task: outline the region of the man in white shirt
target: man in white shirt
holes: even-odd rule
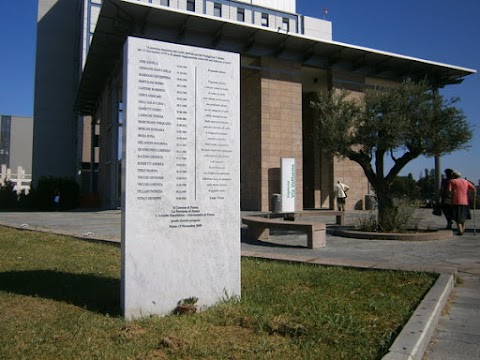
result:
[[[344,184],[339,181],[338,180],[336,185],[335,183],[334,191],[337,201],[337,206],[339,211],[345,211],[345,205],[347,196],[346,192],[350,189],[349,188],[346,184]]]

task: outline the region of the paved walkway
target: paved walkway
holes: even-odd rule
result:
[[[380,269],[394,269],[426,271],[433,271],[445,274],[419,308],[420,312],[415,314],[394,345],[388,359],[426,359],[431,360],[480,359],[480,234],[476,234],[473,219],[467,222],[467,230],[463,236],[456,236],[451,240],[413,241],[388,241],[349,239],[334,236],[327,229],[327,247],[313,250],[306,248],[306,236],[293,233],[272,233],[270,242],[262,242],[251,239],[248,235],[245,227],[241,225],[242,233],[242,255],[276,259],[282,259],[320,264]],[[105,241],[120,242],[121,236],[121,211],[110,211],[82,212],[20,213],[0,213],[0,225],[52,232],[80,237]],[[416,221],[423,227],[435,229],[444,228],[444,218],[431,215],[431,210],[421,209],[416,212]],[[354,224],[361,218],[369,216],[368,212],[355,211],[346,213],[346,225]],[[447,274],[457,274],[460,279],[459,283],[451,292],[453,285],[453,277]],[[474,215],[475,221],[480,222],[480,209]],[[324,221],[334,226],[334,218],[325,218]],[[443,303],[450,299],[442,314]]]

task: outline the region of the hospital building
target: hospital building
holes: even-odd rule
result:
[[[270,211],[272,194],[280,193],[280,158],[294,158],[296,166],[296,210],[334,208],[333,187],[338,179],[350,186],[347,209],[365,209],[370,187],[361,167],[350,160],[328,157],[322,151],[321,145],[312,141],[314,121],[309,105],[310,96],[334,89],[347,89],[355,96],[362,96],[363,90],[377,86],[390,86],[408,79],[418,81],[426,79],[434,89],[459,83],[474,70],[334,41],[331,21],[297,14],[296,0],[39,0],[38,5],[33,144],[33,183],[43,176],[71,177],[77,180],[89,204],[106,209],[115,209],[121,206],[122,127],[124,123],[123,104],[123,51],[126,38],[133,37],[236,53],[240,55],[240,201],[242,210]]]

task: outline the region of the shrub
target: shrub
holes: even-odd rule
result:
[[[377,212],[375,211],[370,212],[366,218],[361,218],[357,220],[356,228],[361,231],[376,232],[376,231],[385,232],[404,232],[412,228],[418,229],[418,223],[412,224],[413,215],[415,214],[414,208],[408,200],[402,199],[397,200],[393,210],[385,213],[381,227],[378,222]],[[417,218],[414,222],[418,222]]]
[[[359,231],[372,232],[376,232],[378,228],[378,224],[377,213],[376,211],[370,211],[367,217],[365,218],[358,218],[357,220],[356,227]]]
[[[35,208],[33,207],[32,196],[32,191],[31,189],[27,195],[24,189],[18,194],[17,203],[17,209],[22,210],[29,210]]]
[[[0,209],[7,210],[5,209],[11,210],[16,208],[17,204],[17,193],[12,182],[10,180],[6,180],[4,184],[0,186]]]
[[[69,210],[79,206],[80,192],[79,186],[73,178],[63,177],[41,177],[38,182],[36,187],[32,189],[31,193],[32,199],[31,205],[38,210],[47,211],[54,210],[54,204],[53,199],[56,192],[60,194],[59,210]]]

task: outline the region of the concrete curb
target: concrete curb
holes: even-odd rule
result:
[[[454,287],[455,281],[455,274],[441,274],[434,285],[430,290],[412,315],[409,320],[395,340],[388,352],[381,360],[421,360],[423,357],[438,323],[440,319],[442,311]]]

